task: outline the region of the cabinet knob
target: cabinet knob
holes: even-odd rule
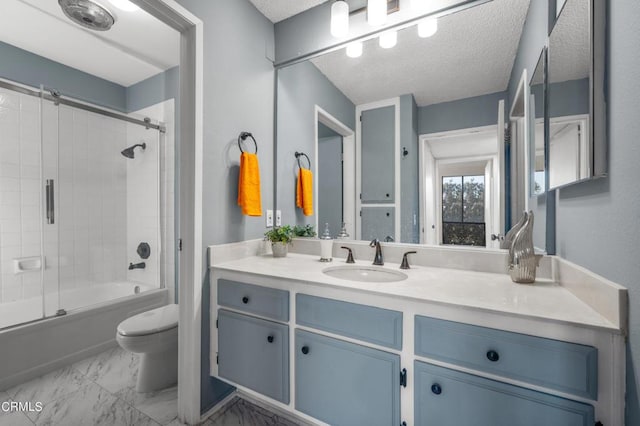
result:
[[[389,197],[391,195],[388,193],[387,192],[386,197]]]
[[[440,395],[442,393],[442,389],[440,385],[436,383],[431,386],[431,388],[432,392],[436,395]]]
[[[274,339],[274,336],[273,335],[269,335],[267,338],[267,340],[269,343],[273,343]]]
[[[309,353],[309,348],[308,346],[304,346],[301,348],[301,352],[306,355],[307,354]]]
[[[248,304],[249,301],[249,297],[245,296],[242,299],[242,301],[244,304]]]
[[[486,355],[487,359],[491,361],[492,362],[497,362],[499,359],[500,358],[498,353],[494,350],[489,350]]]

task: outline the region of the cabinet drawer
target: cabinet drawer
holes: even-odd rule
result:
[[[397,355],[300,330],[295,331],[295,403],[296,409],[333,426],[396,426],[400,424],[400,357]]]
[[[296,320],[298,324],[395,349],[401,350],[402,346],[402,313],[395,311],[358,304],[301,294],[296,294]]]
[[[289,339],[288,326],[228,311],[220,309],[218,316],[218,376],[247,387],[284,403],[289,403]]]
[[[459,323],[420,316],[416,316],[415,335],[415,351],[416,355],[487,372],[580,396],[597,400],[597,349],[593,347]]]
[[[415,366],[415,426],[459,426],[463,425],[486,426],[536,426],[540,425],[589,426],[594,425],[594,408],[590,405],[581,403],[484,378],[416,361]]]
[[[218,304],[224,306],[230,307],[269,318],[285,322],[289,321],[289,294],[287,291],[258,286],[224,279],[218,279]]]

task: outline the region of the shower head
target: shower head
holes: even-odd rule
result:
[[[146,149],[146,143],[142,142],[144,143],[138,144],[136,144],[122,151],[121,152],[122,155],[130,159],[134,159],[134,149],[137,147],[141,147],[143,151],[144,150]]]
[[[110,29],[115,22],[115,17],[104,6],[93,0],[58,0],[59,5],[66,16],[77,24],[89,29],[99,31],[106,31]]]

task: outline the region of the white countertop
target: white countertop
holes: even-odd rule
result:
[[[569,290],[548,279],[539,279],[533,284],[514,284],[507,274],[490,273],[421,266],[413,266],[408,270],[401,270],[408,276],[406,280],[388,283],[375,283],[351,281],[331,277],[321,272],[324,268],[347,265],[343,259],[334,258],[332,263],[321,263],[316,256],[290,253],[286,258],[275,258],[270,255],[250,256],[235,260],[213,264],[214,270],[239,272],[269,277],[274,277],[314,284],[361,291],[434,303],[473,308],[508,314],[568,323],[620,333],[620,329],[595,310],[572,294]],[[399,264],[385,263],[385,268],[399,272]],[[356,261],[356,265],[371,266],[371,261]]]

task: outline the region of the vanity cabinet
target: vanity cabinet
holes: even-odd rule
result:
[[[361,111],[361,118],[361,203],[394,203],[395,172],[395,105]]]
[[[458,426],[463,425],[486,426],[537,426],[541,425],[576,426],[594,426],[594,410],[592,406],[539,392],[418,361],[415,361],[415,426]]]
[[[297,329],[295,333],[295,405],[298,410],[331,425],[348,425],[387,426],[400,424],[400,356],[391,353]]]
[[[221,377],[254,390],[281,402],[289,403],[289,328],[285,325],[221,309],[218,312],[218,373]]]
[[[415,351],[416,355],[485,372],[587,398],[597,401],[597,349],[593,347],[471,325],[421,316],[415,316]]]

